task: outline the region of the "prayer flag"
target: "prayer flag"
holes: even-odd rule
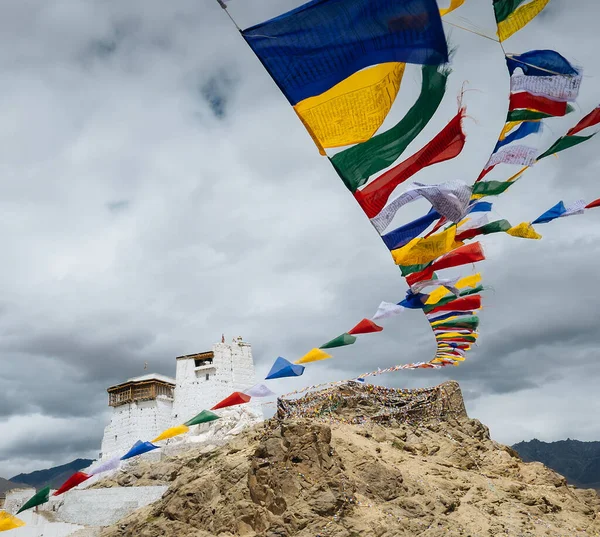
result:
[[[89,471],[89,475],[98,475],[98,474],[117,469],[120,465],[121,459],[120,457],[115,457],[105,462],[100,464]]]
[[[363,334],[379,332],[383,331],[383,328],[372,321],[368,319],[363,319],[354,327],[347,333],[354,335],[359,334]]]
[[[529,239],[540,239],[543,237],[536,232],[531,224],[527,222],[522,223],[513,227],[506,231],[506,233],[512,236],[517,237]]]
[[[399,304],[382,301],[379,306],[377,311],[371,319],[376,320],[384,318],[389,318],[401,314],[405,309],[404,307],[399,305]]]
[[[356,341],[356,337],[348,333],[344,333],[321,346],[320,349],[334,348],[339,347],[350,345]]]
[[[414,239],[415,239],[433,223],[440,218],[440,214],[432,209],[429,213],[413,221],[401,226],[390,232],[381,236],[382,239],[386,245],[391,251],[399,248],[407,244]]]
[[[434,115],[444,95],[450,70],[446,67],[422,66],[422,85],[420,94],[417,100],[400,122],[390,129],[373,137],[369,140],[340,152],[330,158],[332,164],[348,189],[353,192],[366,183],[369,177],[390,166],[400,157],[408,146],[422,131]]]
[[[258,398],[274,396],[276,393],[269,389],[266,385],[262,384],[257,384],[252,387],[244,391],[245,394],[250,396]]]
[[[93,476],[79,471],[74,474],[67,479],[56,492],[54,492],[53,496],[58,496],[68,491],[84,482]]]
[[[374,135],[384,121],[398,93],[406,64],[391,62],[367,68],[352,75],[321,95],[305,99],[293,107],[322,154],[325,155],[324,148],[338,147],[367,141]]]
[[[497,22],[498,30],[497,34],[500,41],[504,41],[520,30],[530,22],[545,8],[549,1],[550,0],[532,0],[532,1],[518,8],[507,16],[504,20]]]
[[[534,224],[547,223],[553,220],[562,216],[566,211],[563,201],[558,202],[558,203],[535,220],[531,223]]]
[[[511,75],[510,82],[510,91],[513,92],[525,91],[533,95],[545,97],[559,101],[566,101],[571,102],[575,101],[579,93],[582,80],[582,74],[571,75],[536,76],[519,75]]]
[[[121,457],[121,460],[126,460],[143,454],[153,450],[160,448],[159,447],[149,442],[142,442],[138,441],[125,455]]]
[[[203,410],[197,415],[191,419],[186,422],[185,421],[185,425],[189,427],[201,424],[206,423],[220,419],[220,416],[208,410]],[[251,394],[247,394],[247,395],[251,396]]]
[[[277,17],[242,31],[242,35],[292,105],[312,96],[321,94],[356,72],[368,66],[389,62],[400,62],[435,65],[446,63],[448,59],[447,45],[436,0],[313,0],[301,6]]]
[[[464,146],[465,136],[462,130],[462,121],[465,109],[461,109],[442,131],[425,146],[411,157],[383,174],[353,194],[369,218],[375,217],[384,207],[395,188],[425,167],[451,159],[459,155]]]
[[[301,365],[296,365],[281,357],[278,357],[274,363],[270,371],[264,380],[297,376],[301,376],[303,374],[305,367]]]
[[[481,295],[473,295],[471,296],[467,296],[453,300],[450,303],[437,306],[429,311],[436,313],[443,311],[447,311],[476,310],[481,307]]]
[[[25,523],[21,520],[12,515],[5,511],[0,511],[0,532],[15,529],[20,527],[25,526]]]
[[[446,230],[436,235],[433,235],[427,238],[415,238],[406,245],[391,252],[395,263],[399,265],[411,265],[429,262],[449,252],[455,248],[455,241],[456,227],[452,226]]]
[[[152,441],[153,443],[172,438],[186,433],[189,431],[189,427],[186,425],[179,425],[167,429],[154,439]]]
[[[235,406],[247,403],[251,400],[251,396],[250,396],[238,391],[236,391],[215,405],[209,410],[215,410],[228,407]]]
[[[598,107],[588,114],[574,127],[568,131],[567,136],[571,136],[576,134],[589,127],[594,126],[600,123],[600,107]]]
[[[527,76],[536,76],[565,75],[574,76],[579,74],[578,70],[573,67],[562,55],[555,51],[551,50],[533,50],[517,55],[509,53],[506,57],[506,63],[511,76],[518,67]]]
[[[296,364],[309,363],[323,360],[328,359],[333,357],[324,351],[318,348],[314,348],[294,363]]]
[[[49,502],[50,488],[47,486],[38,491],[35,495],[28,500],[17,512],[17,514],[37,506]]]
[[[563,137],[558,140],[545,152],[537,158],[538,161],[546,157],[560,152],[575,146],[588,140],[592,138],[596,133],[588,136],[582,136],[568,135]]]

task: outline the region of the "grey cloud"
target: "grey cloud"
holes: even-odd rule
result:
[[[240,335],[252,343],[259,376],[265,374],[278,354],[293,359],[345,331],[375,311],[380,301],[401,301],[407,288],[387,251],[325,158],[321,158],[294,112],[216,3],[184,0],[172,5],[152,0],[111,3],[89,0],[74,4],[12,3],[0,21],[0,65],[6,81],[0,90],[3,149],[0,206],[3,215],[0,326],[0,416],[15,435],[0,439],[0,474],[6,476],[96,453],[108,414],[106,387],[143,372],[144,362],[153,371],[173,376],[176,356],[207,349],[225,332],[227,338]],[[539,227],[543,241],[524,241],[503,235],[484,238],[488,260],[480,265],[486,287],[478,347],[461,367],[432,371],[411,371],[373,378],[389,386],[418,387],[454,378],[461,382],[469,410],[487,423],[500,441],[600,434],[592,422],[598,410],[591,401],[575,419],[572,405],[584,406],[581,391],[597,381],[595,318],[600,210]],[[436,117],[404,156],[414,153],[454,115],[464,80],[470,81],[462,101],[468,106],[467,145],[461,157],[423,171],[418,180],[437,182],[456,178],[471,182],[486,162],[505,117],[507,78],[498,44],[453,28],[450,39],[458,45],[447,94]],[[312,383],[353,377],[370,370],[430,358],[435,348],[426,320],[417,311],[386,321],[384,333],[361,337],[354,346],[336,350],[334,359],[312,365],[301,379],[277,381],[271,388],[281,393]],[[494,204],[494,216],[516,222],[532,220],[559,200],[596,199],[597,142],[593,141],[537,165]],[[547,146],[597,102],[597,62],[593,21],[594,3],[578,8],[553,0],[547,15],[507,43],[513,51],[553,47],[586,69],[580,112],[549,122],[542,137]],[[300,3],[230,1],[230,11],[243,28]],[[419,69],[408,66],[399,98],[383,128],[396,123],[419,93]],[[490,26],[492,8],[484,2],[470,2],[457,13],[485,28]],[[427,205],[415,203],[398,217],[404,222],[422,215]],[[74,421],[82,426],[72,438],[65,434]],[[561,405],[550,396],[561,392]]]

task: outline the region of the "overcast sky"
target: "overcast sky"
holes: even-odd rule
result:
[[[293,111],[216,2],[199,0],[109,2],[104,0],[23,0],[3,4],[0,20],[0,209],[2,216],[0,282],[0,476],[6,477],[98,454],[104,426],[109,422],[106,387],[143,373],[146,361],[150,370],[174,376],[175,356],[209,349],[224,333],[228,339],[240,335],[252,343],[258,374],[263,377],[278,354],[293,360],[372,315],[381,300],[398,302],[407,288],[383,243],[326,160],[320,156]],[[488,260],[479,264],[486,287],[479,346],[459,368],[394,373],[376,378],[388,386],[425,387],[453,378],[461,383],[469,414],[490,426],[494,438],[507,444],[530,438],[600,440],[598,382],[600,378],[597,265],[600,260],[600,209],[539,227],[543,241],[527,241],[499,234],[483,238]],[[472,183],[487,160],[507,114],[508,77],[499,44],[446,25],[451,44],[457,47],[448,90],[437,115],[403,156],[411,155],[436,134],[457,111],[457,96],[466,80],[467,144],[460,157],[426,170],[414,179],[431,183],[454,179]],[[600,100],[597,19],[600,8],[594,0],[552,0],[545,13],[506,44],[509,53],[552,47],[586,70],[578,110],[567,119],[551,119],[538,143],[546,147]],[[494,216],[516,223],[533,219],[559,201],[600,198],[598,171],[600,141],[594,140],[556,158],[546,158],[495,203]],[[431,359],[434,339],[422,313],[410,311],[386,322],[384,333],[361,337],[354,346],[335,351],[334,359],[309,366],[302,378],[269,384],[279,393],[324,380],[337,380],[400,363]],[[298,0],[230,0],[230,12],[244,28],[297,5]],[[450,20],[494,34],[491,1],[469,0]],[[398,98],[384,128],[393,125],[414,102],[420,87],[420,67],[409,65]],[[426,202],[403,209],[399,218],[404,223],[427,212]],[[506,165],[494,179],[505,179],[512,170]]]

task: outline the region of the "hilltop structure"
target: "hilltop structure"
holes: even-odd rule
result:
[[[203,410],[211,407],[234,391],[242,391],[256,383],[251,345],[238,337],[231,343],[220,342],[214,345],[210,351],[176,357],[176,378],[152,373],[130,379],[122,383],[108,388],[109,404],[113,410],[110,422],[105,429],[100,456],[103,461],[124,454],[138,440],[148,440],[157,436],[161,431],[184,422]],[[257,408],[252,408],[251,417],[256,421]]]

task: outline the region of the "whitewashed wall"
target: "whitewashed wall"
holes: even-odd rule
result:
[[[101,450],[101,460],[106,460],[116,456],[124,455],[137,440],[150,441],[171,425],[173,403],[170,399],[160,397],[155,400],[136,402],[114,407],[110,423],[105,429]]]

